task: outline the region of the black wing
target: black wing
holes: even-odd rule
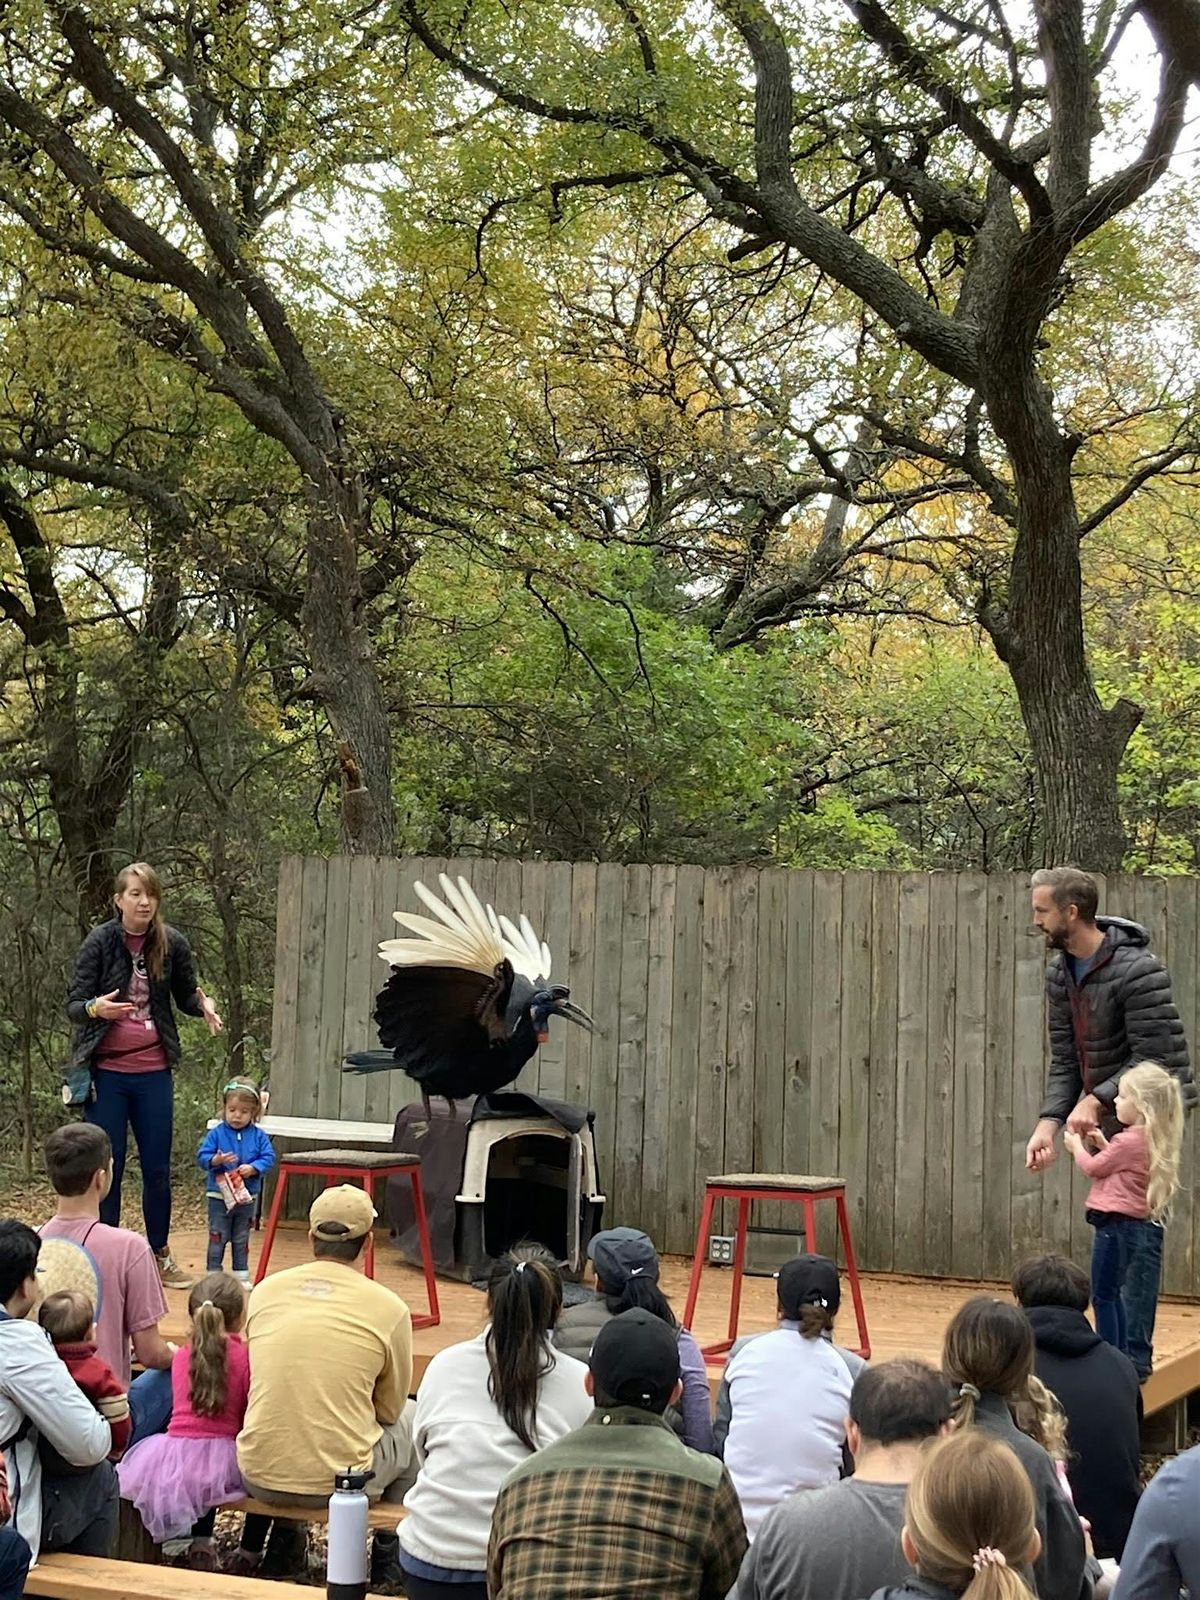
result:
[[[506,959],[488,976],[457,967],[419,966],[396,968],[376,999],[375,1017],[381,1043],[393,1051],[396,1067],[407,1072],[429,1092],[465,1099],[478,1092],[480,1080],[495,1077],[497,1051],[504,1052],[508,1044],[503,1015],[513,983],[513,969]]]

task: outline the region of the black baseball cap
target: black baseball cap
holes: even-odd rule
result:
[[[823,1255],[798,1255],[785,1263],[778,1274],[778,1300],[786,1316],[792,1319],[798,1318],[802,1307],[808,1303],[823,1306],[833,1317],[837,1313],[840,1303],[840,1285],[837,1267],[833,1261]]]
[[[642,1309],[631,1309],[607,1321],[597,1335],[589,1355],[589,1365],[597,1393],[609,1402],[634,1406],[658,1414],[665,1410],[680,1379],[678,1332],[660,1318]]]
[[[659,1276],[659,1259],[651,1238],[640,1230],[627,1227],[618,1227],[597,1232],[587,1247],[600,1283],[606,1288],[618,1294],[631,1278],[642,1277],[656,1282]]]

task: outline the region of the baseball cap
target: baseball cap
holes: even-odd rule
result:
[[[678,1332],[660,1318],[642,1309],[631,1309],[607,1321],[597,1335],[589,1355],[589,1365],[597,1392],[610,1402],[635,1406],[656,1413],[664,1412],[680,1377]]]
[[[840,1284],[836,1265],[828,1258],[816,1254],[796,1256],[785,1263],[778,1274],[778,1300],[785,1314],[791,1318],[798,1317],[800,1309],[804,1304],[818,1304],[827,1309],[831,1316],[836,1315],[840,1304]]]
[[[344,1184],[327,1188],[313,1202],[309,1212],[310,1231],[317,1237],[324,1239],[356,1239],[370,1232],[377,1217],[377,1212],[364,1190],[356,1186]],[[342,1225],[328,1232],[329,1224]]]
[[[630,1278],[641,1277],[656,1282],[660,1273],[657,1253],[649,1236],[640,1230],[624,1226],[601,1231],[594,1235],[588,1246],[588,1255],[595,1267],[598,1279],[608,1289],[619,1292]]]

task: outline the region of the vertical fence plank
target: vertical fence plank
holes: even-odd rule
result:
[[[894,1255],[894,1270],[919,1274],[925,1270],[924,1219],[925,1198],[927,1093],[927,1026],[930,884],[928,876],[905,874],[901,880],[898,949],[898,993]]]
[[[591,1055],[590,1098],[595,1114],[595,1135],[602,1186],[607,1195],[606,1217],[608,1226],[620,1224],[616,1195],[617,1182],[616,1159],[618,1067],[620,1043],[622,929],[625,871],[619,864],[602,864],[597,867],[596,884],[595,946],[592,1013],[596,1026]]]
[[[570,866],[570,933],[566,981],[570,987],[572,1000],[589,1013],[593,1012],[596,941],[596,897],[597,869],[595,863],[583,862]],[[569,1102],[591,1108],[591,1063],[593,1035],[584,1028],[567,1024],[567,1047],[566,1094]]]
[[[1197,1015],[1197,918],[1196,879],[1176,875],[1166,881],[1166,914],[1170,932],[1170,968],[1173,992],[1190,1050],[1195,1050]],[[1194,1180],[1194,1137],[1196,1114],[1185,1117],[1179,1191],[1166,1229],[1164,1275],[1165,1292],[1190,1294],[1195,1292],[1194,1266],[1195,1262],[1193,1230],[1195,1225]]]
[[[787,933],[785,957],[786,991],[785,1042],[787,1065],[783,1136],[783,1170],[797,1175],[812,1172],[811,1147],[812,1078],[813,1066],[812,955],[813,945],[813,872],[788,873],[787,892]]]
[[[698,1207],[696,1164],[701,1034],[704,996],[702,979],[705,870],[697,866],[679,866],[676,876],[668,1102],[669,1112],[665,1185],[667,1201],[662,1250],[686,1255],[693,1247]]]
[[[280,862],[277,892],[277,928],[273,994],[270,1069],[271,1092],[280,1114],[295,1114],[299,1062],[297,1007],[301,981],[301,946],[303,859],[297,856],[284,856]]]
[[[787,874],[778,870],[766,870],[760,874],[758,901],[755,1013],[753,1119],[753,1171],[776,1172],[783,1171],[783,1128],[786,1068],[785,1053],[786,1000],[784,987],[787,922]],[[756,1209],[759,1226],[776,1228],[793,1224],[796,1217],[780,1215],[795,1209],[767,1202]]]
[[[337,1063],[340,1117],[353,1120],[365,1120],[370,1076],[341,1073],[341,1056],[350,1051],[379,1048],[373,1020],[374,997],[387,970],[375,954],[378,941],[374,918],[375,887],[384,863],[371,857],[349,857],[348,862],[348,904],[343,1015],[340,1028],[341,1050]]]
[[[647,996],[645,1020],[645,1084],[641,1153],[642,1181],[641,1225],[661,1251],[667,1216],[667,1154],[669,1125],[673,1112],[670,1102],[670,1047],[673,1022],[675,901],[677,868],[671,865],[652,867],[650,877]]]
[[[535,920],[534,926],[551,951],[553,968],[551,982],[569,984],[568,960],[571,938],[571,896],[572,876],[570,862],[552,862],[545,865],[544,909],[540,926]],[[560,1101],[566,1098],[568,1035],[578,1031],[575,1024],[561,1019],[551,1019],[549,1040],[539,1048],[541,1085],[544,1095]]]
[[[1028,1172],[1024,1165],[1024,1148],[1036,1122],[1046,1085],[1045,942],[1032,927],[1028,877],[1013,873],[1014,925],[1012,1118],[1014,1143],[1019,1153],[1011,1171],[1011,1242],[1014,1259],[1051,1246],[1043,1243],[1043,1205],[1045,1174]]]
[[[989,1278],[1006,1279],[1012,1267],[1011,1198],[1013,1173],[1023,1165],[1025,1143],[1032,1125],[1013,1121],[1014,1019],[1014,942],[1021,924],[1017,902],[1018,886],[1012,874],[994,875],[986,880],[987,922],[986,1020],[983,1059],[983,1115],[984,1137],[982,1183],[982,1272]]]
[[[620,985],[616,1148],[615,1152],[616,1204],[613,1221],[625,1226],[641,1214],[643,1182],[641,1156],[645,1098],[646,1030],[648,981],[648,943],[650,867],[638,864],[625,868]]]
[[[984,1227],[983,1180],[986,1141],[1002,1137],[1005,1150],[1009,1142],[1005,1130],[988,1127],[984,1110],[987,1103],[986,1022],[988,935],[987,879],[983,874],[965,873],[957,877],[955,993],[953,1052],[954,1097],[953,1108],[952,1250],[951,1269],[956,1276],[978,1277],[982,1272]]]
[[[817,1175],[837,1175],[841,1083],[840,1068],[842,1005],[842,874],[818,871],[813,878],[812,1025],[812,1144],[809,1158]],[[818,1249],[825,1254],[833,1254],[837,1234],[827,1206],[818,1209]]]
[[[738,868],[733,874],[730,936],[729,1015],[725,1086],[725,1160],[728,1171],[745,1172],[753,1167],[756,969],[758,956],[757,926],[759,874],[752,869]],[[732,1206],[725,1205],[724,1232],[732,1232]],[[757,1213],[751,1215],[751,1225],[759,1220]]]
[[[702,951],[700,1062],[696,1100],[696,1171],[698,1191],[707,1177],[725,1171],[725,1084],[729,1037],[732,899],[733,875],[730,868],[719,867],[708,872],[704,893]]]
[[[957,935],[956,922],[957,879],[953,873],[933,873],[930,885],[928,991],[928,1021],[925,1226],[925,1271],[940,1274],[949,1273],[952,1254],[952,1185],[954,1154],[954,1063]]]
[[[870,1176],[868,1164],[871,1108],[872,962],[872,882],[870,874],[857,872],[844,875],[842,896],[840,1094],[837,1170],[847,1185],[847,1202],[857,1254],[866,1241]]]
[[[894,1197],[897,1154],[897,1086],[898,952],[900,889],[900,875],[890,872],[873,874],[871,933],[871,1001],[869,1133],[868,1138],[869,1176],[864,1259],[877,1270],[890,1271],[893,1264]],[[856,1233],[856,1252],[861,1246]]]
[[[329,953],[325,943],[327,862],[321,858],[305,858],[302,868],[301,915],[298,931],[299,955],[299,983],[296,999],[296,1058],[290,1114],[310,1117],[317,1116],[322,1076],[327,1075],[328,1067],[321,1055],[320,1027],[325,957]]]

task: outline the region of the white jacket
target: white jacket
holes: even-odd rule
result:
[[[475,1339],[446,1348],[431,1360],[417,1392],[413,1438],[420,1473],[403,1501],[408,1514],[398,1528],[401,1547],[413,1557],[436,1566],[484,1573],[491,1522],[497,1496],[507,1474],[531,1454],[505,1422],[488,1391],[489,1368],[483,1333]],[[582,1363],[548,1346],[556,1364],[539,1382],[534,1436],[539,1449],[581,1426],[594,1411],[584,1385],[587,1368]]]
[[[42,1518],[40,1465],[37,1446],[38,1435],[45,1437],[71,1465],[87,1468],[102,1462],[112,1448],[110,1426],[77,1387],[43,1329],[37,1323],[0,1316],[0,1443],[9,1443],[28,1419],[32,1425],[21,1439],[9,1445],[5,1457],[14,1524],[27,1541],[35,1561],[40,1547]]]

